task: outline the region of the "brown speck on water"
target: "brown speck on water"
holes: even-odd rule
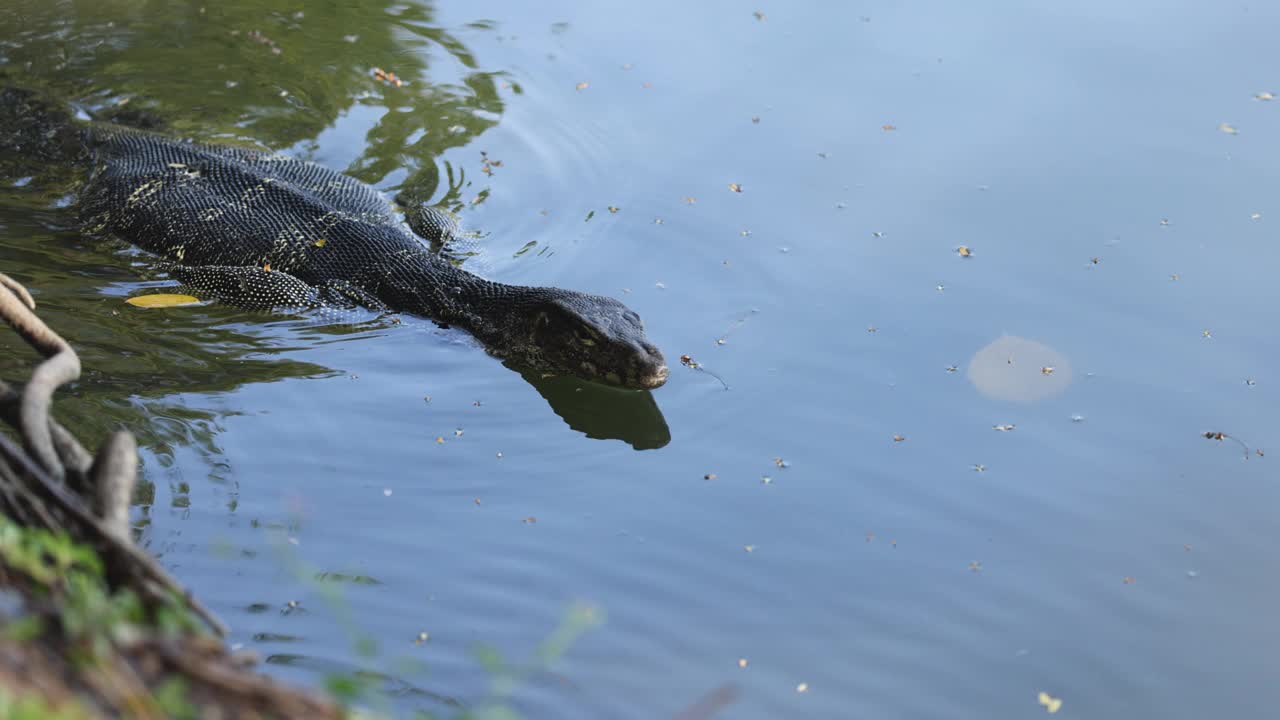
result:
[[[773,461],[776,467],[785,469],[790,467],[790,463],[781,457],[774,457]]]
[[[444,444],[445,440],[443,436],[438,436],[435,440],[437,444]]]
[[[968,258],[972,256],[972,252],[968,246],[962,245],[956,248],[956,252],[963,258]]]
[[[895,434],[892,438],[894,443],[900,443],[906,440],[905,436],[899,434]]]
[[[686,204],[692,205],[697,203],[696,197],[691,196],[687,196],[683,199]]]
[[[890,124],[886,124],[881,126],[882,131],[893,131],[897,130],[896,126]]]
[[[523,519],[522,522],[525,524],[537,524],[537,518],[533,516],[530,516]]]
[[[1054,372],[1055,368],[1051,366],[1045,366],[1041,368],[1041,374],[1046,375],[1050,375]]]
[[[576,84],[574,88],[578,91],[582,91],[589,88],[589,83],[584,81]]]
[[[608,206],[608,210],[611,214],[615,214],[619,212],[620,208],[616,206]]]

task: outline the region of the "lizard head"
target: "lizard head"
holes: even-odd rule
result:
[[[665,384],[669,371],[662,353],[647,338],[639,316],[620,302],[611,298],[557,289],[530,307],[528,316],[529,346],[523,355],[535,369],[574,376],[632,389],[653,389]]]

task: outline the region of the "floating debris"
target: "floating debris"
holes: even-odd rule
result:
[[[1047,692],[1040,692],[1038,695],[1038,702],[1043,706],[1049,714],[1057,713],[1061,708],[1063,702],[1061,699],[1052,697]]]
[[[1222,132],[1232,135],[1238,135],[1239,132],[1237,128],[1227,123],[1221,123],[1217,128]]]
[[[761,11],[758,10],[753,12],[753,16],[759,21],[763,22],[766,18],[765,14]]]
[[[971,561],[968,568],[971,572],[980,572],[983,570],[981,561]]]
[[[381,68],[375,67],[373,73],[376,80],[381,81],[394,86],[398,88],[403,86],[403,82],[394,72],[386,71]]]
[[[1264,92],[1257,93],[1254,97],[1256,100],[1263,101],[1272,101],[1275,97],[1273,93],[1264,91]]]
[[[184,307],[199,304],[200,300],[193,296],[181,294],[150,294],[141,296],[129,297],[125,302],[136,307],[148,308]]]
[[[809,689],[808,683],[802,682],[796,686],[796,693],[806,693]]]
[[[900,443],[906,440],[905,436],[899,434],[895,434],[892,438],[893,443]]]
[[[737,664],[739,668],[745,668],[748,666],[749,662],[747,658],[738,658]]]
[[[273,55],[282,55],[282,50],[277,45],[275,41],[271,39],[259,31],[253,30],[246,34],[247,37],[257,43],[268,47]]]
[[[733,192],[737,193],[741,193],[743,190],[741,185],[737,183],[728,183],[728,189]]]
[[[992,429],[999,432],[1008,432],[1012,431],[1016,428],[1016,424],[1005,424],[1001,425],[994,425]]]
[[[962,245],[956,248],[956,252],[963,258],[967,258],[972,257],[972,252],[968,246]]]
[[[589,88],[589,83],[584,81],[576,84],[575,86],[575,90],[582,91]]]
[[[727,384],[718,374],[706,369],[689,355],[685,354],[680,357],[681,364],[694,370],[705,372],[720,381],[726,391],[730,388]]]
[[[714,473],[708,473],[704,475],[704,480],[708,481],[717,479],[718,475]]]
[[[1220,442],[1229,439],[1240,445],[1243,450],[1245,459],[1249,459],[1251,451],[1248,445],[1240,439],[1220,431],[1207,431],[1202,433],[1202,437],[1212,440],[1216,440]],[[1259,456],[1264,456],[1264,453],[1259,449],[1256,454]]]
[[[891,124],[886,124],[881,126],[882,131],[893,131],[897,130],[897,127]]]
[[[620,208],[616,206],[607,206],[608,211],[612,214],[615,214],[619,212]]]

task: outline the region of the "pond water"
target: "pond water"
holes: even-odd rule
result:
[[[1061,699],[1060,717],[1254,717],[1277,703],[1280,578],[1271,574],[1280,496],[1268,451],[1280,431],[1280,340],[1269,321],[1280,300],[1276,160],[1280,144],[1275,5],[1194,2],[962,3],[517,2],[8,0],[0,11],[0,54],[5,82],[42,88],[93,115],[123,103],[157,113],[180,135],[258,143],[343,170],[390,193],[407,188],[454,208],[479,237],[465,266],[504,282],[555,285],[619,297],[639,313],[673,367],[666,387],[640,394],[525,376],[489,357],[465,336],[414,317],[259,315],[216,304],[143,312],[122,299],[173,284],[142,253],[79,235],[67,172],[5,178],[0,203],[0,269],[30,286],[45,318],[80,350],[86,375],[58,401],[59,417],[95,441],[122,425],[141,437],[144,481],[133,513],[139,540],[232,626],[230,641],[258,651],[272,675],[311,686],[353,671],[373,680],[373,705],[442,717],[503,702],[525,718],[1027,718]],[[22,378],[32,356],[4,334],[3,377]],[[375,79],[374,67],[395,73],[401,86]]]

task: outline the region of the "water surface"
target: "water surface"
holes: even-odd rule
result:
[[[1272,549],[1280,539],[1270,450],[1278,430],[1276,307],[1276,112],[1276,8],[1183,1],[1052,5],[857,2],[845,4],[409,2],[18,2],[0,10],[0,54],[6,76],[56,92],[90,114],[145,107],[183,135],[259,143],[346,170],[390,193],[405,189],[451,206],[481,235],[468,266],[504,282],[557,285],[619,297],[639,312],[674,366],[670,383],[648,396],[521,376],[455,333],[414,318],[259,315],[220,306],[140,312],[122,298],[171,283],[140,254],[78,234],[66,179],[9,179],[0,207],[0,262],[36,293],[44,317],[77,346],[88,371],[57,410],[92,439],[125,425],[142,438],[145,484],[134,512],[140,540],[233,626],[231,641],[256,649],[279,678],[318,686],[333,672],[382,672],[377,694],[395,710],[447,714],[485,701],[493,678],[476,655],[486,645],[510,661],[529,657],[577,602],[604,621],[516,691],[511,703],[526,718],[668,718],[725,684],[739,691],[722,718],[1023,718],[1042,713],[1038,692],[1062,699],[1061,717],[1254,717],[1277,703]],[[19,377],[30,355],[3,336],[5,378]],[[396,72],[401,88],[374,80],[373,67]],[[730,386],[674,361],[684,354]]]

